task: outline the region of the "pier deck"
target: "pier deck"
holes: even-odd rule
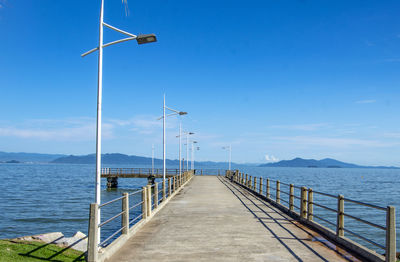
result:
[[[353,257],[324,239],[314,232],[306,228],[265,201],[260,199],[239,186],[230,182],[225,178],[217,176],[196,176],[150,221],[125,243],[123,247],[107,261],[359,261]]]

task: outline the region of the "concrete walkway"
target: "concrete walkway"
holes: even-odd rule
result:
[[[323,239],[315,233],[304,227],[266,202],[259,199],[245,190],[221,177],[213,176],[197,176],[147,224],[122,247],[109,261],[115,262],[124,261],[284,261],[358,261],[333,245]]]

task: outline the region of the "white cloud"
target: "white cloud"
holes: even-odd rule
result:
[[[18,125],[4,125],[0,126],[0,137],[14,137],[24,139],[36,139],[52,141],[81,141],[94,140],[96,131],[95,120],[90,118],[77,118],[75,119],[54,119],[56,120],[48,119],[38,119],[28,120]],[[102,128],[102,138],[113,138],[113,133],[114,125],[109,123],[103,123]]]
[[[308,131],[312,131],[320,129],[328,126],[328,124],[324,123],[317,123],[313,124],[306,124],[288,125],[274,125],[269,127],[271,128],[282,129],[297,130]]]
[[[374,103],[377,101],[375,100],[371,100],[373,99],[369,100],[360,100],[355,102],[358,104],[367,104]]]
[[[280,160],[275,157],[276,156],[266,154],[265,156],[265,160],[269,162],[276,162]]]
[[[346,148],[354,146],[369,147],[390,147],[397,146],[397,144],[388,142],[384,142],[376,140],[372,140],[352,138],[345,138],[325,137],[303,136],[295,136],[291,137],[285,136],[287,137],[272,137],[273,140],[281,141],[290,142],[291,145],[295,145],[295,144],[308,147],[313,146],[317,146],[337,148]]]

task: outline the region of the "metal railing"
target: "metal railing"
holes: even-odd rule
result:
[[[90,206],[89,225],[88,248],[88,261],[99,261],[101,256],[105,256],[108,246],[115,241],[117,241],[123,236],[129,236],[129,232],[138,224],[147,220],[155,212],[159,209],[161,203],[174,195],[176,191],[193,176],[193,171],[185,172],[181,175],[178,174],[168,178],[164,181],[149,185],[131,193],[123,193],[122,196],[101,204],[93,203]],[[99,211],[111,206],[116,203],[121,203],[122,209],[103,221],[99,217]],[[113,225],[112,233],[106,236],[102,236],[100,232],[104,232],[100,230],[112,222],[120,219],[120,226]],[[129,201],[131,197],[134,201]],[[99,252],[100,248],[104,251]]]
[[[162,175],[163,173],[163,169],[161,168],[154,168],[156,169],[148,168],[101,168],[101,174],[104,175],[122,175],[131,174],[158,175]],[[179,175],[179,169],[166,169],[166,174],[169,175]],[[184,170],[182,170],[183,174]]]
[[[251,190],[284,208],[290,213],[295,215],[304,221],[314,224],[314,218],[328,226],[328,228],[322,225],[318,224],[318,226],[328,229],[333,229],[336,237],[344,239],[345,232],[358,239],[368,243],[382,250],[385,257],[385,261],[396,262],[396,241],[395,208],[391,206],[384,207],[347,198],[342,195],[334,195],[318,191],[314,191],[310,188],[296,186],[292,184],[283,183],[278,180],[265,179],[261,177],[257,178],[237,171],[227,171],[226,176],[235,182]],[[382,225],[356,216],[344,211],[344,207],[346,202],[367,208],[378,210],[386,217],[386,224]],[[371,239],[345,226],[345,217],[369,227],[373,227],[383,231],[385,236],[384,244],[380,244],[375,239]],[[317,195],[330,199],[329,200],[317,202],[313,197]],[[325,202],[329,203],[330,200],[334,200],[335,207],[326,206]],[[336,220],[332,221],[326,213],[333,213]],[[325,214],[321,214],[317,211],[325,210]]]

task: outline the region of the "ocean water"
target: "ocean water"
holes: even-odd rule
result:
[[[94,201],[94,165],[40,164],[0,164],[0,238],[11,238],[21,236],[60,231],[69,237],[78,230],[87,233],[88,225],[89,204]],[[286,183],[292,183],[298,186],[305,186],[314,190],[335,195],[342,194],[344,197],[385,207],[391,205],[396,207],[398,250],[400,245],[400,170],[392,169],[299,168],[240,167],[242,171],[254,176],[268,178]],[[147,179],[119,179],[119,188],[115,190],[106,190],[106,180],[102,180],[102,203],[120,196],[124,192],[134,192],[147,184]],[[345,212],[361,218],[385,226],[385,212],[345,202]],[[384,231],[363,224],[345,217],[345,227],[384,246],[385,238]],[[104,208],[102,215],[102,221],[114,215],[121,210],[121,202],[119,201]],[[314,201],[335,209],[338,200],[314,194]],[[332,222],[336,223],[336,214],[314,206],[314,214],[322,216]],[[102,235],[106,236],[117,230],[121,221],[117,219],[104,227]],[[369,244],[345,233],[345,235],[383,254],[383,251]],[[140,212],[140,206],[131,211],[131,218],[136,217]],[[140,194],[132,195],[131,203],[140,201]],[[314,219],[322,224],[332,228],[328,223]],[[281,185],[281,191],[290,191],[285,186]],[[280,198],[287,200],[288,196],[282,193]],[[274,193],[271,189],[271,196],[274,197]],[[294,193],[299,195],[298,189]],[[296,205],[300,206],[297,200]]]

